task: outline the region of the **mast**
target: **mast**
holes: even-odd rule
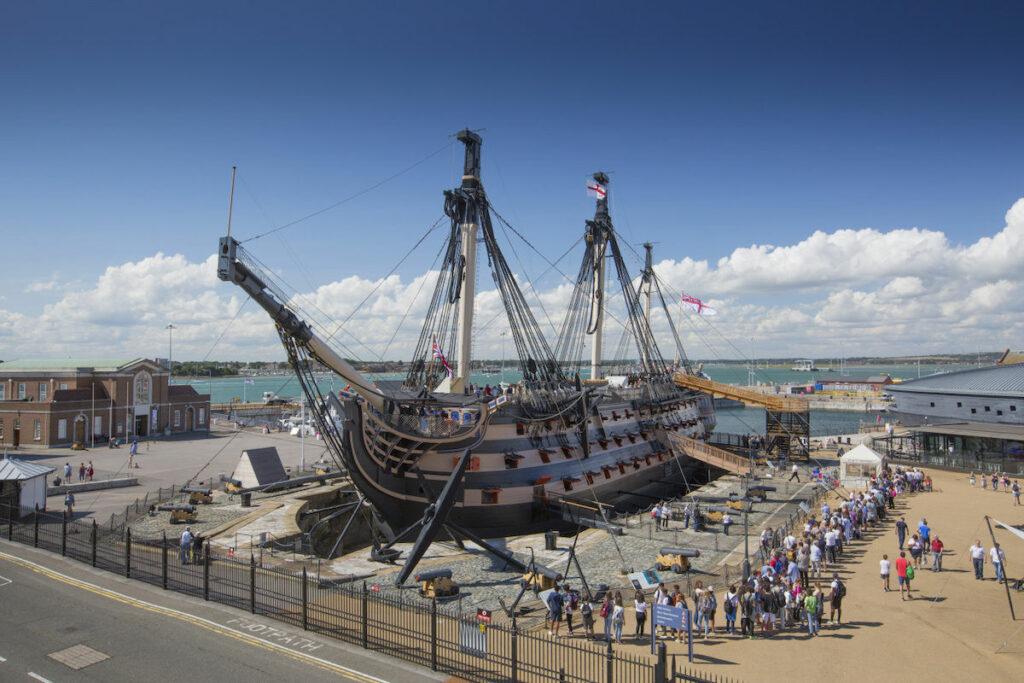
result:
[[[480,204],[473,200],[465,203],[465,212],[460,222],[463,264],[461,294],[458,311],[458,330],[456,375],[451,384],[451,391],[458,392],[469,383],[471,370],[472,338],[475,293],[477,238]],[[474,198],[478,196],[481,188],[480,169],[481,137],[467,129],[457,132],[457,139],[465,144],[464,170],[461,188],[466,195]]]
[[[648,328],[651,328],[651,306],[653,274],[652,255],[653,244],[649,243],[644,243],[645,253],[645,263],[640,293],[644,298],[644,314]],[[645,355],[645,365],[649,363],[650,349],[645,345],[642,351]]]
[[[595,278],[590,329],[593,333],[590,378],[594,380],[601,378],[602,342],[604,315],[605,265],[605,250],[607,238],[607,230],[610,225],[607,201],[607,186],[610,180],[604,172],[593,173],[594,185],[590,188],[597,196],[597,204],[594,220],[588,222],[588,238],[594,242],[595,262],[594,266]]]

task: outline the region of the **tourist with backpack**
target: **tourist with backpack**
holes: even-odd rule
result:
[[[613,625],[611,616],[614,608],[612,600],[611,594],[606,592],[600,608],[599,614],[603,621],[604,640],[610,641],[612,637],[612,629]]]
[[[830,617],[829,622],[841,623],[841,609],[842,601],[846,593],[846,589],[845,585],[840,579],[838,573],[834,573],[831,585],[830,598]]]
[[[573,618],[574,614],[579,610],[580,604],[580,595],[578,591],[572,590],[568,584],[564,585],[566,599],[565,602],[565,614],[568,631],[570,636],[574,633]]]
[[[717,599],[714,593],[713,586],[709,586],[704,592],[700,603],[698,609],[702,616],[704,627],[704,638],[706,639],[710,629],[711,635],[715,635],[714,624],[715,616],[717,609]]]
[[[584,633],[585,638],[589,640],[595,638],[594,627],[594,611],[595,607],[591,596],[588,592],[581,602],[579,610],[582,616]]]
[[[735,584],[730,586],[723,600],[723,607],[726,619],[726,630],[731,635],[735,635],[735,629],[736,615],[739,605],[739,597]]]

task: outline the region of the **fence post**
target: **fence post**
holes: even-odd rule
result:
[[[510,679],[511,683],[517,683],[518,663],[517,659],[518,653],[518,630],[514,616],[513,618],[511,636],[511,650],[510,654],[511,660],[511,672]]]
[[[125,531],[125,577],[130,579],[131,555],[131,547],[132,543],[131,538],[131,528],[126,526]]]
[[[39,542],[39,512],[38,503],[35,504],[34,525],[34,547],[38,548]]]
[[[437,603],[436,598],[432,598],[431,605],[431,626],[430,630],[431,644],[431,650],[430,654],[431,660],[431,669],[436,672],[438,668],[437,643]]]
[[[667,652],[665,642],[658,642],[656,654],[657,654],[657,660],[655,665],[654,680],[657,683],[664,683],[667,679]]]
[[[210,563],[211,565],[209,544],[208,542],[203,544],[204,550],[203,584],[203,594],[204,600],[209,601],[209,585]]]
[[[255,600],[255,559],[254,554],[250,553],[250,584],[249,588],[250,606],[250,611],[253,615],[256,613]]]
[[[610,640],[608,643],[606,658],[606,683],[613,683],[614,667],[614,656],[612,643]]]
[[[366,582],[364,580],[362,588],[362,604],[361,609],[362,615],[362,645],[364,649],[368,648],[368,598]]]
[[[165,591],[168,587],[168,548],[166,534],[166,530],[163,533],[163,540],[161,548],[161,560],[162,582],[162,587]]]
[[[8,540],[11,541],[13,540],[14,517],[15,512],[15,508],[14,497],[12,496],[9,500],[8,530]],[[20,513],[20,507],[19,510]]]
[[[97,521],[93,518],[91,534],[91,563],[92,567],[96,567],[97,561],[97,551],[98,529]]]
[[[308,630],[308,582],[307,571],[305,567],[303,567],[302,576],[302,624],[303,630]]]
[[[61,535],[61,555],[66,557],[67,541],[67,521],[68,515],[66,511],[62,516]]]

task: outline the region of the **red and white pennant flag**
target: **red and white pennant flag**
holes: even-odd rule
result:
[[[607,193],[605,186],[595,180],[589,182],[587,186],[588,195],[599,198],[605,198]]]
[[[692,311],[702,315],[717,315],[717,310],[705,304],[699,299],[683,292],[681,300],[682,305]]]

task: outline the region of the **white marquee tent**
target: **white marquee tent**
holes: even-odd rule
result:
[[[845,454],[840,458],[840,482],[843,487],[848,489],[865,488],[870,484],[871,477],[880,475],[883,470],[885,463],[885,457],[862,443]]]

